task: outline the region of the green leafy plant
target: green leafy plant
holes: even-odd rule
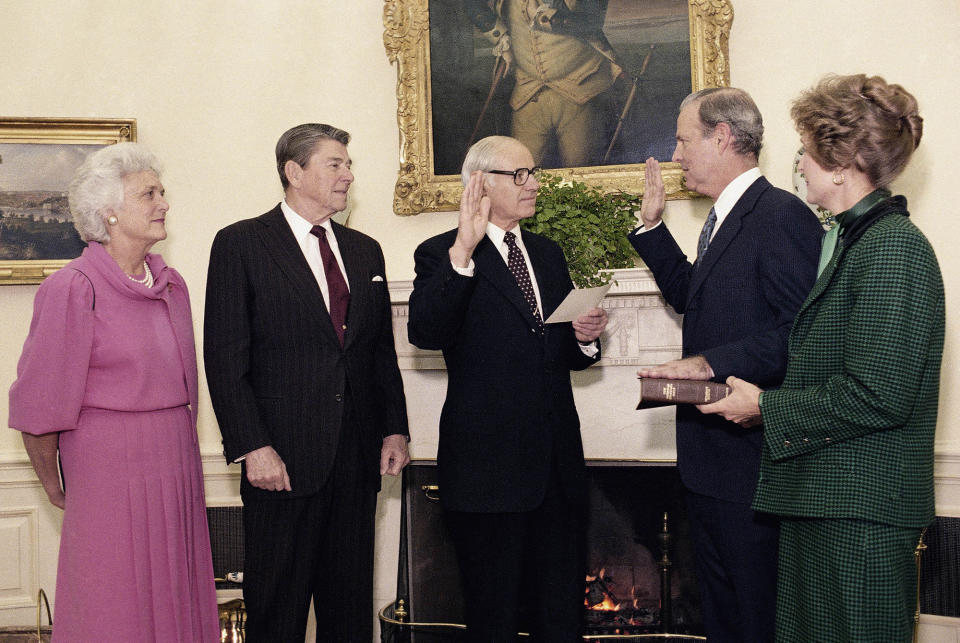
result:
[[[640,210],[642,197],[623,192],[603,194],[596,188],[581,182],[565,180],[556,175],[541,174],[535,217],[523,221],[521,225],[527,230],[548,237],[560,245],[568,262],[571,279],[579,288],[603,285],[612,279],[611,269],[633,267],[635,254],[626,236],[638,224],[635,212]]]

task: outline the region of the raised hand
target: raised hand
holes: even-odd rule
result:
[[[640,215],[641,221],[645,228],[651,228],[660,222],[665,206],[665,191],[661,169],[657,160],[651,157],[646,160],[645,167],[645,186]]]
[[[458,224],[458,231],[456,240],[450,250],[450,257],[455,266],[466,267],[469,263],[473,251],[486,234],[486,228],[490,214],[490,199],[484,195],[483,183],[484,179],[482,171],[478,170],[472,173],[461,197]]]

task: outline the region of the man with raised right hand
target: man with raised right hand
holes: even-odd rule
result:
[[[673,159],[682,167],[687,188],[710,197],[714,202],[698,241],[697,258],[689,262],[662,220],[665,194],[658,162],[651,158],[645,165],[646,191],[641,212],[641,225],[628,238],[654,276],[665,299],[683,318],[682,358],[638,371],[638,376],[723,381],[732,374],[769,388],[779,385],[786,371],[788,334],[797,311],[815,281],[822,228],[813,213],[799,198],[768,183],[757,167],[763,132],[762,118],[750,95],[737,88],[709,88],[690,95],[681,103]],[[762,428],[745,429],[714,415],[702,415],[693,405],[677,405],[677,463],[685,490],[706,632],[710,642],[756,643],[774,640],[778,528],[775,518],[751,510],[759,469]]]

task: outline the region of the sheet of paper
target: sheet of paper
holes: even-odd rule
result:
[[[597,287],[572,290],[544,323],[550,323],[571,322],[584,313],[598,306],[612,285],[612,281],[606,285]]]

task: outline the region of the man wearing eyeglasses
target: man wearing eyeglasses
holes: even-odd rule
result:
[[[424,241],[415,252],[416,279],[409,303],[408,339],[420,348],[444,350],[449,385],[440,420],[438,459],[440,496],[460,564],[468,641],[513,641],[521,625],[539,641],[559,642],[580,640],[584,588],[583,511],[586,500],[585,471],[579,425],[570,382],[570,370],[583,370],[600,359],[599,337],[608,323],[605,311],[596,307],[573,322],[543,324],[573,287],[561,249],[554,242],[519,228],[519,221],[533,216],[539,184],[530,151],[514,138],[498,136],[482,139],[469,149],[462,167],[463,185],[458,228]],[[519,620],[521,607],[530,607],[529,622]]]

